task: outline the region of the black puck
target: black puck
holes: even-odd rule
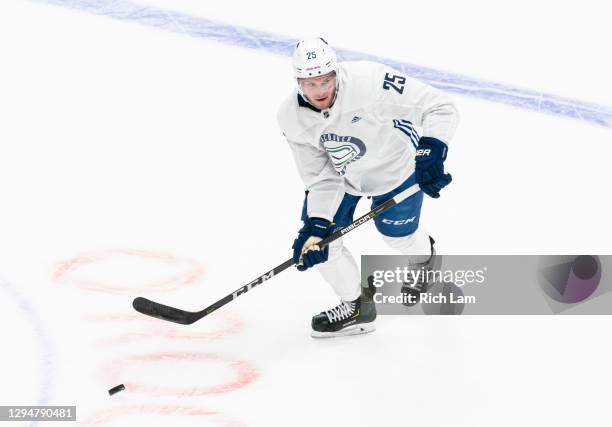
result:
[[[125,388],[124,384],[120,384],[108,390],[109,395],[111,395],[111,396],[119,392],[124,390]]]

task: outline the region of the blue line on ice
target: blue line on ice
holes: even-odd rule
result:
[[[51,348],[50,341],[45,331],[44,323],[35,310],[23,295],[21,295],[17,289],[4,279],[0,278],[0,290],[4,291],[13,302],[21,311],[34,332],[34,337],[40,349],[40,356],[42,373],[38,397],[36,402],[18,402],[15,404],[22,405],[43,406],[49,404],[50,392],[53,382],[54,363]],[[25,368],[23,369],[15,371],[18,376]],[[40,423],[35,421],[29,425],[34,426]],[[21,331],[26,328],[20,328]]]
[[[612,107],[603,106],[504,84],[481,80],[458,74],[441,71],[391,59],[347,50],[337,49],[339,60],[372,60],[384,63],[444,91],[468,96],[521,108],[580,120],[606,127],[612,127]],[[67,7],[116,19],[131,21],[153,27],[241,47],[264,51],[285,56],[290,55],[296,42],[294,39],[237,26],[230,25],[168,10],[154,8],[125,0],[37,0],[45,3]]]

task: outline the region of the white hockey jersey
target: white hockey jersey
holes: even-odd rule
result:
[[[331,221],[345,193],[364,196],[384,194],[399,186],[414,172],[415,164],[414,159],[418,137],[415,127],[420,127],[424,136],[434,137],[446,143],[452,138],[458,122],[458,113],[451,99],[443,93],[382,64],[364,61],[339,63],[338,78],[339,86],[336,99],[331,108],[321,111],[310,105],[296,91],[279,107],[278,122],[292,150],[301,177],[308,191],[308,217],[321,217]]]

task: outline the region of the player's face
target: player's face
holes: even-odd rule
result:
[[[336,74],[332,72],[326,75],[303,79],[298,80],[303,93],[311,104],[315,107],[322,110],[330,107],[333,101],[336,88]]]

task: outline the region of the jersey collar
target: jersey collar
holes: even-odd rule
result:
[[[319,109],[315,107],[311,104],[299,93],[298,92],[297,97],[298,105],[312,110],[318,113],[322,113],[323,112],[324,117],[327,119],[330,115],[330,111],[337,101],[338,95],[338,85],[336,88],[334,99],[332,103],[332,106],[324,111]]]
[[[302,95],[298,93],[297,96],[298,105],[302,107],[308,108],[320,114],[321,110],[315,107],[308,102]]]

